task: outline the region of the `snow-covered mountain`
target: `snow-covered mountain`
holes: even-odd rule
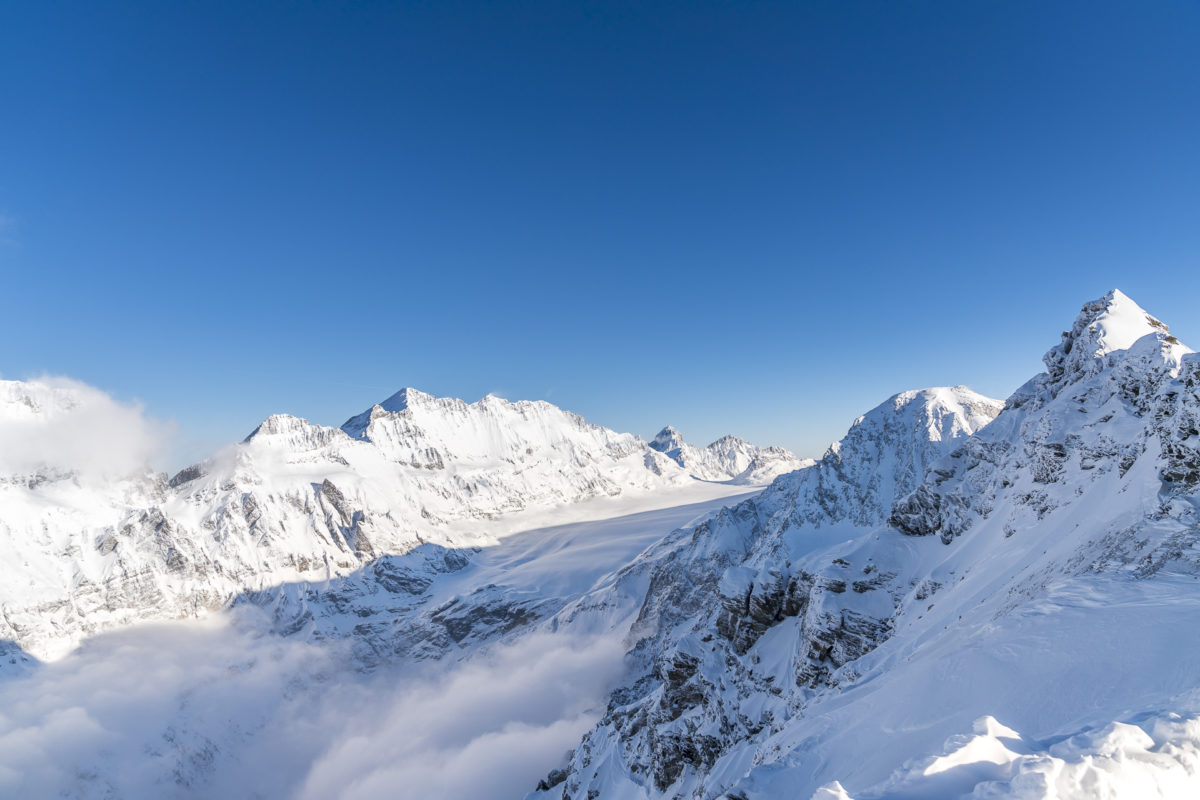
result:
[[[1115,787],[1142,787],[1137,797],[1188,796],[1168,789],[1195,791],[1200,752],[1197,694],[1200,645],[1179,636],[1200,609],[1194,583],[1200,578],[1200,361],[1160,323],[1116,290],[1084,307],[1074,325],[1045,357],[1046,369],[999,406],[960,389],[905,393],[868,414],[813,468],[780,478],[760,495],[666,539],[626,570],[648,588],[630,635],[632,670],[600,721],[536,796],[572,798],[963,797],[1094,798]],[[1146,720],[1132,735],[1120,724]]]
[[[244,782],[243,748],[257,739],[262,753],[301,752],[299,770],[344,769],[288,782],[288,796],[329,796],[329,787],[372,784],[394,794],[392,742],[423,742],[418,725],[489,725],[465,747],[528,731],[508,701],[485,699],[491,681],[527,672],[525,662],[495,653],[547,653],[547,641],[607,643],[596,652],[626,652],[622,677],[599,707],[545,713],[545,770],[570,739],[591,726],[564,760],[528,788],[536,800],[817,798],[828,800],[988,798],[1195,797],[1200,789],[1200,640],[1188,635],[1200,604],[1200,359],[1125,295],[1115,291],[1089,304],[1045,359],[1046,368],[1001,404],[961,386],[901,392],[862,416],[818,462],[781,475],[757,495],[739,483],[778,452],[727,439],[701,451],[667,428],[652,444],[597,427],[545,403],[510,403],[491,396],[471,405],[406,390],[333,429],[288,416],[269,417],[245,442],[172,478],[83,458],[71,444],[95,424],[72,425],[53,459],[0,459],[0,541],[8,554],[0,590],[0,676],[17,688],[54,678],[24,654],[54,655],[87,634],[138,620],[193,616],[231,604],[265,623],[248,637],[304,656],[214,662],[133,739],[103,738],[139,767],[131,772],[92,757],[99,744],[67,762],[59,784],[91,797],[149,784],[192,797]],[[406,704],[387,735],[349,735],[344,748],[317,748],[299,710],[328,694],[327,714],[346,698],[325,682],[343,652],[357,675],[375,674],[370,703],[405,668],[467,672],[454,691],[435,681],[430,716],[412,717]],[[65,425],[93,400],[63,388],[0,382],[0,434]],[[195,700],[223,682],[248,686],[284,709],[205,715]],[[542,659],[569,683],[590,645]],[[536,668],[520,703],[541,709]],[[610,685],[592,675],[596,698]],[[0,778],[17,773],[0,757]]]
[[[811,459],[800,459],[789,451],[779,447],[759,447],[736,436],[727,435],[701,449],[686,442],[678,430],[668,425],[650,441],[650,447],[672,459],[694,476],[706,480],[726,481],[731,480],[745,484],[766,484],[779,475],[807,467],[815,462]]]
[[[288,415],[268,417],[245,441],[166,480],[131,461],[105,471],[73,467],[73,440],[100,435],[88,412],[102,397],[77,385],[0,381],[0,414],[7,440],[64,441],[54,462],[0,463],[0,541],[10,555],[0,593],[0,635],[45,658],[62,653],[85,635],[140,620],[194,616],[227,606],[237,596],[287,583],[321,581],[350,574],[388,554],[402,554],[425,543],[450,548],[491,544],[503,531],[528,526],[527,514],[559,508],[594,514],[583,501],[642,496],[666,497],[697,482],[692,474],[633,435],[615,433],[544,402],[510,402],[491,395],[471,404],[405,389],[334,429]]]

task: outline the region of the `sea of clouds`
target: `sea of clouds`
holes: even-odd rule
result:
[[[622,672],[624,648],[618,638],[533,633],[460,660],[399,664],[366,675],[356,669],[345,644],[278,637],[263,611],[246,605],[199,620],[140,625],[91,637],[74,653],[51,663],[6,664],[0,672],[0,798],[72,797],[132,800],[168,798],[341,799],[522,797],[558,765],[602,711],[608,690]],[[148,417],[140,406],[120,403],[100,390],[66,378],[40,377],[12,389],[20,396],[0,413],[0,475],[61,472],[82,486],[142,474],[170,441],[173,428]]]
[[[617,639],[534,634],[455,663],[411,665],[366,676],[354,671],[341,646],[283,639],[268,632],[268,622],[256,608],[240,608],[205,620],[140,626],[92,638],[66,659],[36,666],[26,675],[0,679],[0,797],[152,798],[448,798],[522,797],[556,766],[596,719],[609,688],[621,672],[623,649]]]

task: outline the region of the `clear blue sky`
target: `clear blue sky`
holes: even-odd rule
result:
[[[701,445],[726,432],[816,455],[857,415],[898,390],[957,382],[1003,397],[1033,373],[1082,303],[1117,285],[1200,347],[1200,5],[1164,2],[592,3],[249,4],[237,3],[4,3],[0,16],[0,374],[14,379],[46,372],[82,379],[179,423],[189,455],[244,435],[265,415],[283,410],[333,425],[407,384],[442,396],[547,399],[605,425],[649,436],[669,422]]]

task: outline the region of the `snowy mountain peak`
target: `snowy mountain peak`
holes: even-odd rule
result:
[[[1101,298],[1084,305],[1073,326],[1070,336],[1075,345],[1091,357],[1100,357],[1113,351],[1127,349],[1140,337],[1158,332],[1166,333],[1168,329],[1166,325],[1151,315],[1118,289],[1113,289]]]
[[[650,447],[669,456],[671,451],[679,449],[686,443],[681,433],[672,426],[668,425],[661,430],[653,439],[650,443]]]
[[[387,412],[396,412],[437,399],[434,396],[406,386],[377,405]]]
[[[410,409],[438,402],[439,398],[409,387],[405,387],[363,412],[350,418],[340,428],[354,438],[365,438],[367,428],[372,420],[385,415],[405,412]]]
[[[855,441],[854,429],[864,426],[885,426],[895,424],[884,419],[902,419],[925,433],[916,440],[939,442],[955,440],[972,434],[992,420],[1002,408],[1000,401],[984,396],[963,385],[949,387],[935,387],[898,393],[855,421],[843,445]]]
[[[830,447],[825,456],[810,469],[778,480],[767,491],[778,496],[782,503],[795,507],[796,519],[813,526],[845,521],[864,526],[877,525],[886,518],[894,502],[918,486],[929,468],[991,422],[1001,411],[1005,404],[962,386],[910,390],[896,394],[856,420],[844,438]]]
[[[1086,304],[1062,342],[1045,355],[1047,370],[1031,379],[1010,397],[1003,412],[989,428],[971,440],[957,458],[928,474],[920,487],[896,504],[889,522],[904,533],[919,535],[937,534],[948,544],[983,521],[999,518],[1014,531],[1030,516],[1043,520],[1057,510],[1093,504],[1113,492],[1142,491],[1148,500],[1200,484],[1200,457],[1193,432],[1200,414],[1194,391],[1198,361],[1161,323],[1116,289],[1100,299]]]
[[[1050,383],[1070,382],[1097,369],[1096,361],[1115,352],[1129,349],[1142,338],[1153,335],[1156,347],[1167,357],[1176,357],[1191,351],[1169,334],[1168,326],[1147,312],[1125,294],[1114,288],[1101,298],[1084,304],[1071,329],[1063,332],[1061,342],[1046,353],[1043,357]]]
[[[698,448],[688,443],[677,429],[669,425],[659,432],[650,443],[650,447],[668,457],[697,477],[706,480],[734,480],[741,483],[765,483],[780,475],[811,465],[813,460],[796,458],[790,451],[777,447],[758,447],[736,436],[726,435],[704,448]]]

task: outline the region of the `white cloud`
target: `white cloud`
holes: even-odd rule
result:
[[[353,720],[334,745],[317,760],[298,795],[304,800],[371,800],[397,797],[398,787],[403,787],[403,796],[445,798],[520,797],[532,789],[538,778],[546,774],[595,722],[607,688],[620,672],[623,650],[616,638],[581,640],[535,633],[486,657],[462,665],[445,676],[404,686],[392,696],[381,719]]]
[[[267,623],[258,609],[245,608],[207,620],[137,627],[92,638],[74,656],[35,668],[28,676],[0,679],[0,796],[43,796],[149,798],[454,798],[521,797],[564,756],[594,720],[608,688],[622,667],[622,648],[617,640],[534,635],[458,664],[436,663],[419,673],[387,673],[365,678],[350,669],[339,646],[307,644],[264,633]]]
[[[5,382],[0,388],[0,473],[29,474],[41,471],[75,472],[85,477],[122,477],[142,470],[161,456],[174,430],[174,426],[148,418],[140,405],[123,405],[101,390],[68,378],[46,376],[23,382]]]

